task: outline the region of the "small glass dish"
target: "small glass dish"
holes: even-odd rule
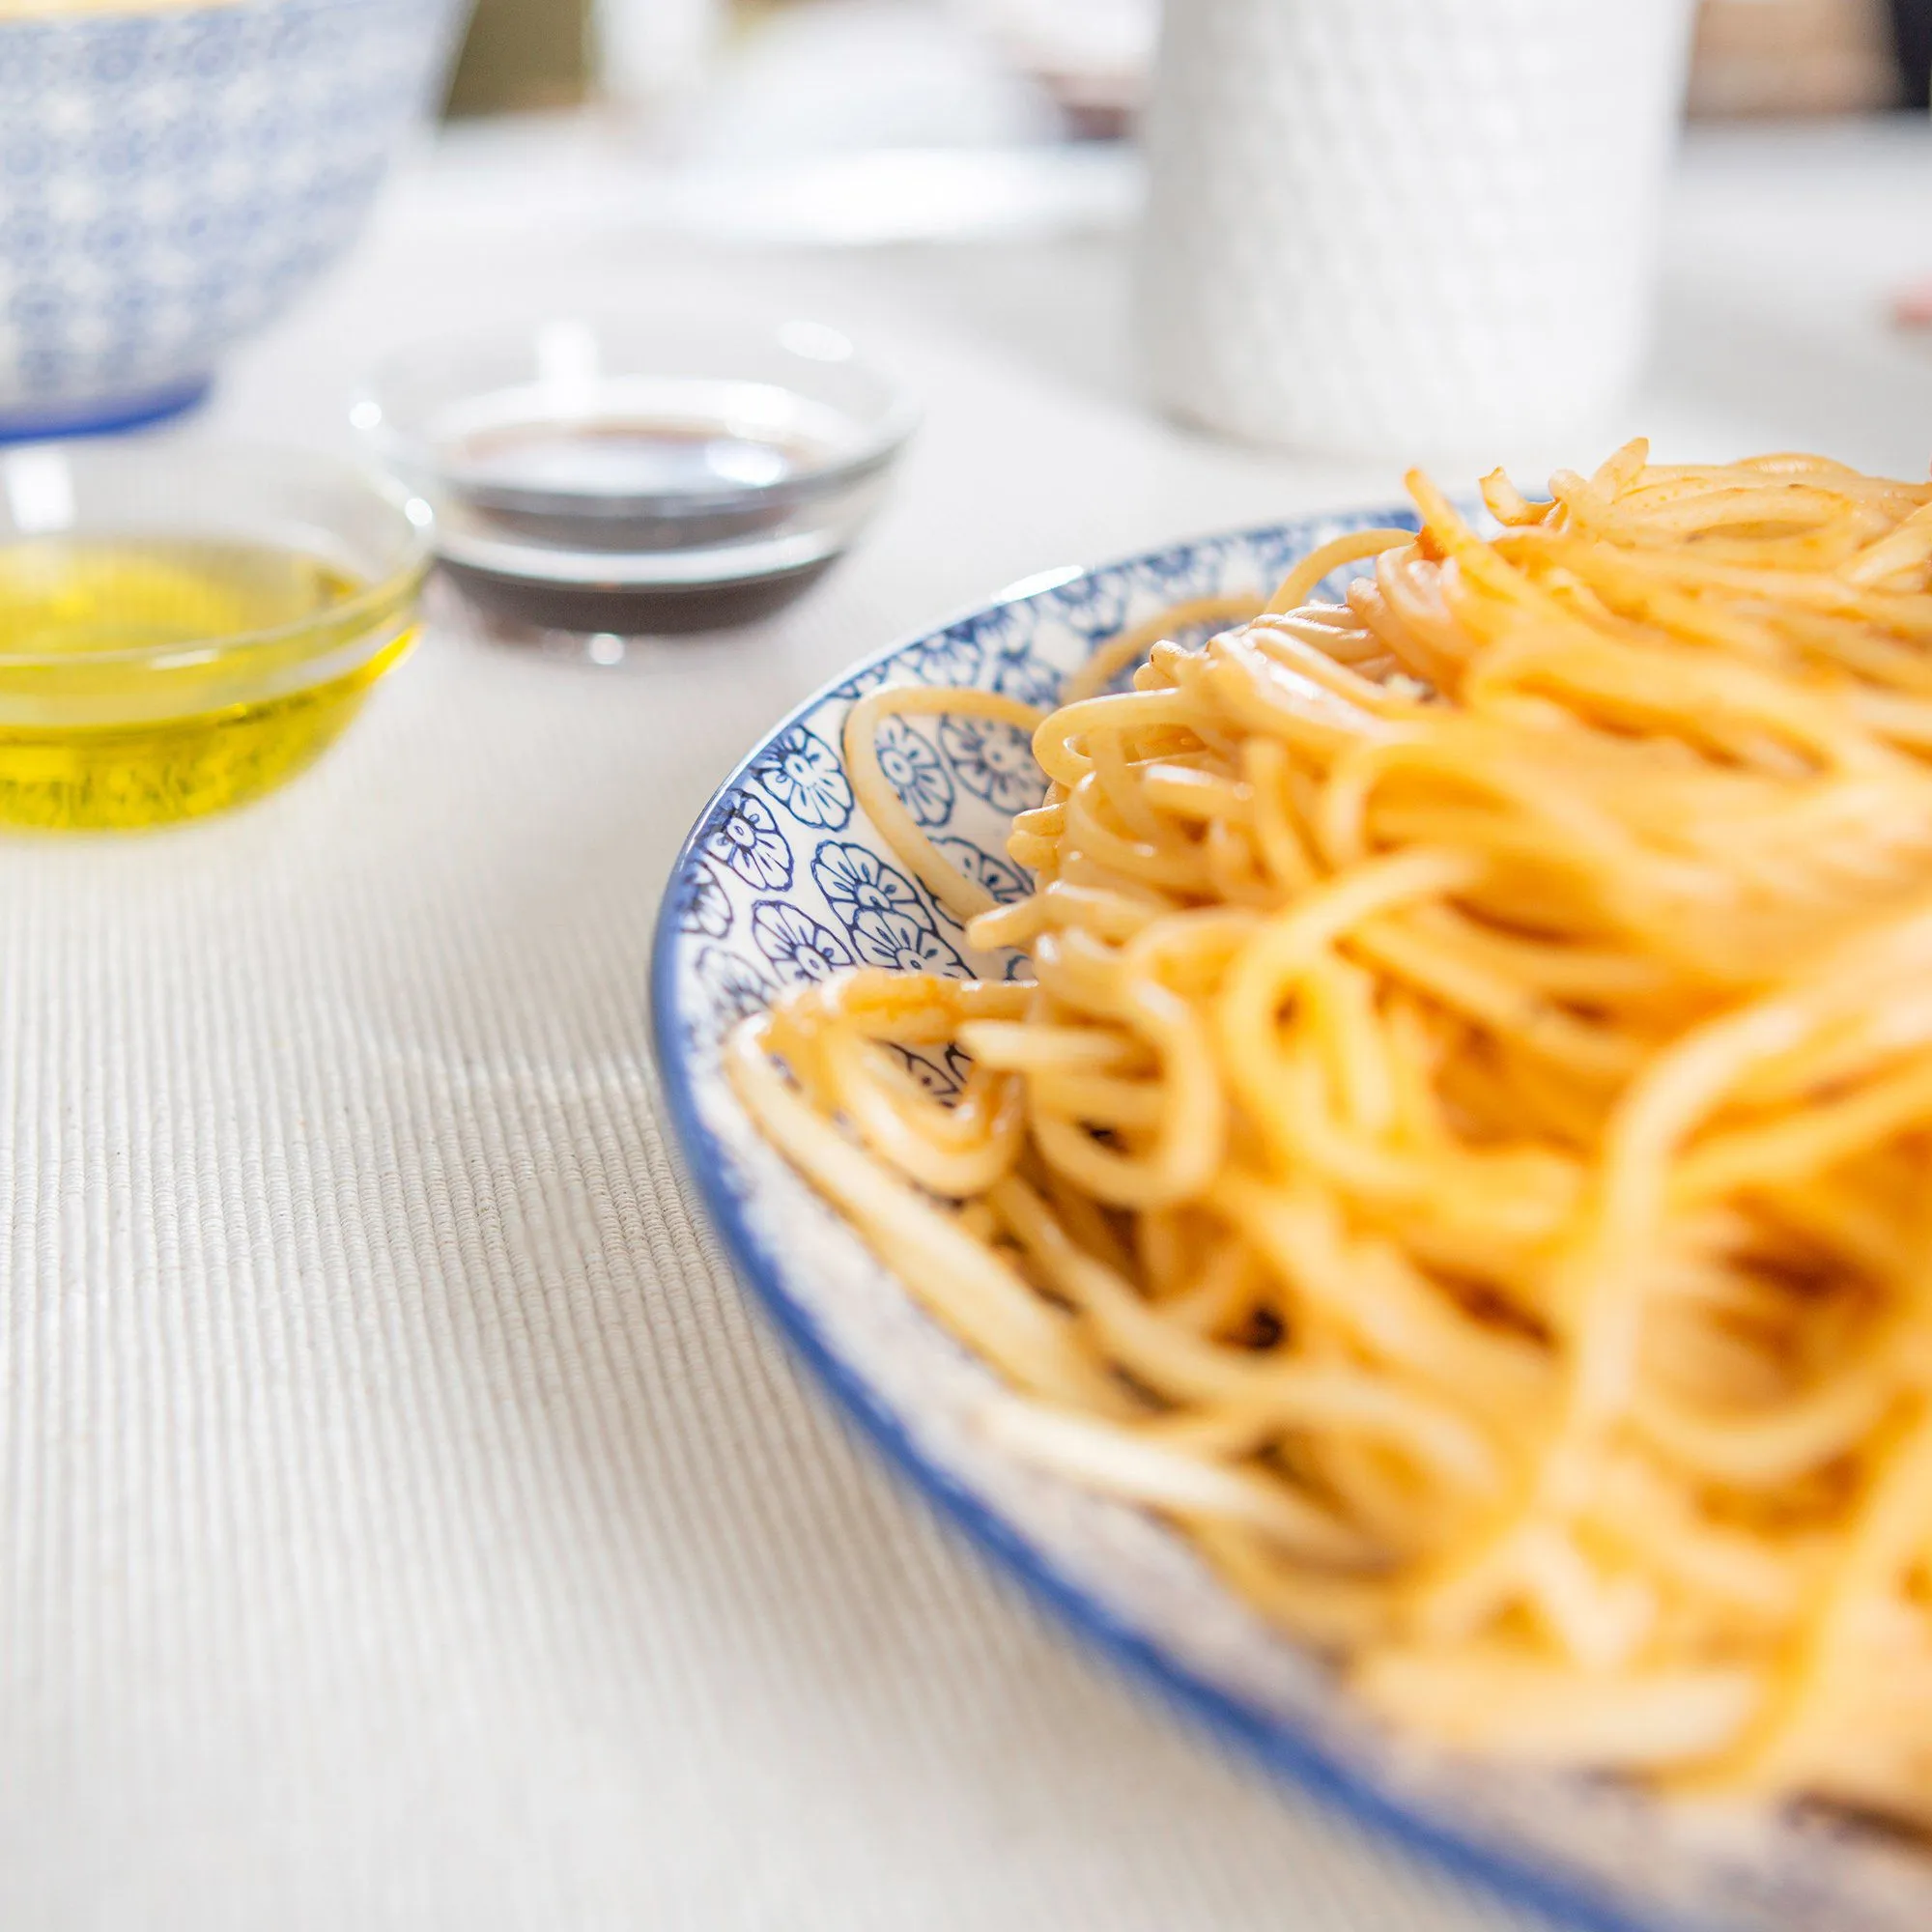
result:
[[[465,594],[489,615],[536,630],[599,635],[669,634],[718,628],[764,617],[798,596],[843,553],[879,500],[890,467],[915,427],[918,413],[904,386],[831,327],[798,318],[770,321],[688,307],[618,318],[571,317],[435,341],[400,353],[375,371],[351,416],[395,473],[434,504],[440,562]]]
[[[0,453],[0,824],[47,829],[145,827],[213,812],[271,790],[312,761],[353,719],[375,682],[404,656],[415,637],[417,596],[430,560],[430,508],[400,484],[357,465],[313,454],[172,442],[137,444],[29,444]]]

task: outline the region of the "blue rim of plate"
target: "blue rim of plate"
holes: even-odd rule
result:
[[[823,1340],[813,1320],[790,1293],[722,1173],[717,1141],[700,1117],[688,1056],[678,1040],[674,960],[680,939],[673,887],[698,859],[703,842],[772,741],[809,716],[842,685],[962,622],[1048,594],[1046,584],[1038,592],[978,606],[896,640],[843,670],[777,721],[718,785],[681,846],[667,884],[653,940],[650,1007],[656,1074],[683,1163],[740,1279],[751,1284],[770,1319],[849,1418],[911,1488],[1077,1635],[1206,1729],[1282,1777],[1462,1876],[1585,1932],[1714,1932],[1707,1924],[1633,1917],[1583,1881],[1461,1833],[1420,1809],[1403,1804],[1295,1729],[1188,1669],[1057,1567],[1051,1558],[922,1450],[876,1390]],[[1294,519],[1166,546],[1178,551],[1208,543],[1264,543],[1304,520]],[[1151,554],[1138,553],[1074,573],[1053,573],[1053,584],[1125,568]],[[1362,521],[1414,524],[1413,510],[1371,510]]]

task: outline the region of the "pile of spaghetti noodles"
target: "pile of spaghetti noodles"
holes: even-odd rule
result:
[[[1649,1776],[1677,1787],[1818,1796],[1932,1825],[1932,491],[1794,455],[1713,468],[1653,466],[1640,442],[1534,503],[1492,476],[1488,537],[1412,476],[1422,527],[1350,537],[1304,561],[1269,604],[1190,606],[1100,654],[1061,708],[1043,717],[994,694],[886,688],[854,708],[845,746],[860,796],[886,837],[985,948],[1022,948],[1031,981],[996,984],[859,970],[793,991],[730,1043],[734,1086],[772,1139],[1009,1387],[985,1426],[1020,1454],[1167,1518],[1260,1612],[1337,1656],[1373,1708],[1449,1746]],[[956,709],[1031,726],[1045,795],[1010,837],[1037,890],[997,908],[930,843],[886,783],[872,742],[883,717]],[[956,1097],[931,1098],[892,1050],[957,1043],[974,1069]],[[1337,564],[1374,556],[1340,607],[1303,602]]]

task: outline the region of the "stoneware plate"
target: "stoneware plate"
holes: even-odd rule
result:
[[[975,1423],[991,1379],[752,1129],[720,1072],[721,1038],[783,986],[853,963],[1001,977],[1019,961],[974,956],[958,924],[905,869],[855,805],[838,752],[843,717],[857,696],[888,680],[995,690],[1041,705],[1096,642],[1185,597],[1272,585],[1294,558],[1345,529],[1413,519],[1385,512],[1319,518],[1189,543],[1093,571],[1058,571],[1015,587],[983,610],[884,652],[802,705],[751,753],[707,808],[676,864],[657,936],[653,998],[661,1077],[685,1159],[734,1262],[806,1359],[883,1451],[986,1550],[1025,1579],[1087,1639],[1135,1667],[1270,1765],[1507,1889],[1602,1932],[1921,1932],[1932,1923],[1932,1855],[1827,1816],[1757,1819],[1664,1804],[1604,1782],[1455,1761],[1403,1743],[1356,1710],[1321,1661],[1273,1634],[1232,1598],[1159,1521],[1031,1470],[987,1443]],[[1008,823],[1044,789],[1021,731],[964,717],[889,721],[880,744],[885,770],[919,822],[1000,900],[1022,895],[1028,881],[1004,853]],[[933,1064],[925,1077],[944,1086],[957,1069]]]

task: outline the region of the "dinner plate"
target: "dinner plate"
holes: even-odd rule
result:
[[[1178,545],[1097,569],[1054,571],[1012,587],[983,609],[882,652],[805,702],[754,747],[708,806],[675,865],[657,936],[652,1002],[662,1081],[686,1161],[735,1264],[808,1362],[884,1452],[989,1552],[1037,1590],[1084,1638],[1136,1668],[1268,1764],[1465,1870],[1601,1932],[1921,1932],[1932,1923],[1932,1858],[1912,1843],[1824,1811],[1760,1812],[1655,1799],[1614,1782],[1450,1757],[1393,1734],[1353,1705],[1330,1666],[1264,1625],[1208,1573],[1179,1535],[1154,1519],[1029,1467],[989,1441],[977,1420],[995,1383],[753,1129],[722,1077],[721,1040],[787,985],[852,964],[1009,976],[1018,957],[976,955],[959,923],[895,856],[856,804],[839,751],[843,716],[860,696],[889,680],[997,691],[1037,705],[1053,702],[1064,676],[1106,638],[1185,598],[1272,585],[1295,557],[1347,529],[1414,519],[1380,511],[1308,519]],[[1022,731],[979,717],[889,719],[878,741],[884,769],[916,819],[950,857],[1002,901],[1023,895],[1028,881],[1004,852],[1010,816],[1037,803],[1043,786]],[[935,1090],[957,1082],[958,1062],[915,1062]]]

